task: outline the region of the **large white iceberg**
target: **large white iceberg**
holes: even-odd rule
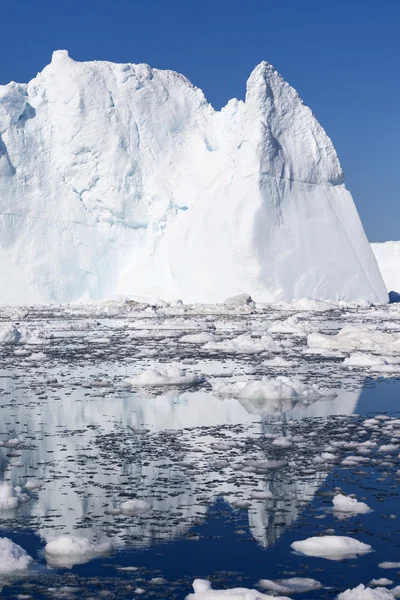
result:
[[[386,286],[388,291],[400,292],[400,241],[389,241],[382,243],[372,243],[371,246],[379,266]]]
[[[234,99],[219,111],[214,110],[201,91],[177,72],[156,70],[144,64],[115,64],[107,62],[74,62],[65,51],[56,51],[50,64],[28,84],[9,83],[0,89],[0,303],[41,303],[101,299],[115,295],[132,296],[151,294],[193,302],[217,302],[245,292],[258,301],[277,301],[303,298],[387,301],[387,293],[351,196],[344,184],[342,171],[331,140],[296,93],[266,61],[258,65],[248,80],[245,102]]]

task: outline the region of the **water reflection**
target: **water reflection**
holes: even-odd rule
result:
[[[288,473],[279,468],[262,475],[244,473],[242,449],[256,439],[252,459],[261,461],[269,457],[262,445],[263,438],[273,435],[286,436],[286,420],[340,414],[350,414],[356,410],[360,391],[338,391],[334,397],[307,405],[288,401],[254,403],[233,398],[221,399],[206,391],[170,392],[156,396],[129,392],[124,389],[87,388],[55,381],[45,385],[43,381],[26,381],[21,377],[2,377],[3,426],[0,439],[4,441],[15,435],[23,440],[23,446],[12,451],[8,448],[0,448],[0,467],[2,480],[21,487],[28,479],[40,480],[42,488],[31,493],[32,499],[13,513],[0,512],[1,527],[32,527],[46,542],[57,535],[72,534],[91,538],[101,532],[122,545],[150,545],[157,541],[174,539],[187,535],[196,523],[203,521],[209,506],[221,498],[239,510],[247,510],[251,534],[264,547],[274,543],[286,527],[296,520],[304,504],[309,502],[326,477],[327,470],[316,470],[306,478],[292,470]],[[148,501],[153,508],[149,513],[135,516],[116,514],[120,502],[133,497]]]

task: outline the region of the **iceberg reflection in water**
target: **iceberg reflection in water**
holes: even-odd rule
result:
[[[39,481],[43,487],[30,492],[31,500],[14,511],[0,511],[1,527],[30,527],[46,541],[63,534],[92,538],[106,536],[118,546],[143,546],[187,536],[194,525],[203,521],[210,506],[221,497],[235,509],[247,510],[251,534],[264,547],[273,544],[287,526],[296,520],[303,506],[311,500],[332,466],[329,462],[305,474],[293,465],[288,420],[353,413],[361,392],[337,391],[332,397],[307,404],[289,400],[254,402],[229,398],[220,399],[208,391],[170,392],[159,395],[133,393],[125,389],[116,391],[93,385],[90,390],[71,384],[65,387],[54,381],[45,387],[38,381],[27,384],[19,379],[3,376],[3,416],[9,434],[1,433],[2,443],[11,437],[19,437],[23,443],[12,451],[5,447],[0,449],[2,479],[14,486],[23,486],[27,480]],[[122,511],[120,505],[131,498],[149,503],[152,510],[132,513]],[[276,446],[270,454],[271,438],[288,440],[288,448]],[[303,450],[296,447],[297,462]]]

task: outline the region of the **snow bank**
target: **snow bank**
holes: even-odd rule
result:
[[[205,377],[188,373],[183,369],[176,367],[160,367],[157,369],[150,369],[138,375],[132,377],[125,380],[125,383],[132,386],[165,386],[169,385],[176,386],[182,385],[186,386],[195,385],[203,382]]]
[[[388,292],[393,291],[400,292],[400,241],[390,241],[382,243],[372,243],[371,246],[376,259]]]
[[[340,560],[353,557],[359,554],[363,554],[371,551],[371,546],[350,537],[333,535],[331,536],[323,536],[307,538],[306,540],[293,542],[291,546],[295,551],[310,556],[326,558],[332,560]]]
[[[245,588],[236,588],[224,590],[213,590],[211,584],[208,580],[196,579],[193,584],[194,593],[187,595],[185,600],[218,600],[222,598],[226,600],[270,600],[271,596],[260,593],[259,591]],[[275,596],[275,600],[290,600],[289,598],[285,597]]]
[[[333,511],[344,513],[363,514],[367,513],[372,511],[366,503],[357,501],[357,499],[341,494],[339,494],[333,497]]]
[[[66,51],[55,51],[51,63],[28,84],[11,83],[0,87],[0,131],[1,139],[0,172],[1,272],[0,304],[53,303],[104,299],[112,296],[180,298],[185,302],[222,302],[226,298],[240,295],[264,302],[309,298],[356,301],[387,302],[387,293],[350,193],[345,188],[342,170],[330,139],[295,91],[266,61],[258,65],[248,79],[245,102],[234,99],[219,111],[215,111],[198,88],[177,72],[154,69],[145,64],[115,64],[108,62],[75,62]]]

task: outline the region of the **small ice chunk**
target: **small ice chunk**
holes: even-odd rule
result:
[[[24,488],[30,491],[39,489],[43,486],[42,485],[40,482],[32,480],[27,480],[25,484],[24,483]]]
[[[206,343],[215,341],[215,337],[212,333],[204,332],[199,332],[201,333],[189,334],[188,334],[180,338],[180,342],[184,343],[195,344],[206,344]]]
[[[0,329],[0,343],[9,344],[17,344],[21,339],[21,332],[12,324],[10,324],[4,328]]]
[[[269,499],[273,497],[272,491],[266,490],[268,491],[256,490],[250,493],[250,497],[251,499],[262,500]]]
[[[194,593],[187,595],[185,600],[214,600],[222,598],[225,600],[271,600],[271,596],[260,593],[259,591],[245,588],[235,588],[223,590],[212,590],[211,583],[207,580],[197,579],[193,581]],[[276,596],[274,600],[289,600],[289,597],[280,597]]]
[[[101,541],[94,541],[88,538],[69,535],[63,535],[55,538],[47,543],[45,548],[47,561],[50,565],[69,568],[76,564],[83,564],[94,558],[107,555],[112,551],[113,545],[109,539],[104,539]]]
[[[151,510],[151,505],[145,501],[138,499],[133,499],[120,503],[120,509],[124,515],[139,515],[147,512]]]
[[[33,560],[22,547],[16,544],[8,538],[2,537],[4,538],[0,538],[0,574],[8,574],[17,571],[23,571],[29,568],[33,562]]]
[[[361,584],[355,588],[349,589],[339,594],[337,597],[338,600],[393,600],[394,596],[390,591],[385,588],[381,588],[373,589],[366,587],[362,584]]]
[[[26,494],[23,494],[21,488],[12,486],[4,482],[0,484],[0,510],[13,510],[18,508],[22,504],[28,501],[30,497]]]
[[[126,383],[132,386],[154,386],[183,385],[187,386],[194,385],[204,382],[205,378],[203,376],[187,373],[187,371],[176,367],[168,367],[166,368],[160,367],[157,369],[150,369],[128,379],[126,379]]]
[[[357,499],[341,494],[339,494],[333,497],[333,510],[337,512],[357,514],[364,514],[372,511],[366,503],[357,501]]]
[[[267,589],[271,591],[286,594],[290,594],[306,592],[320,589],[322,586],[320,582],[311,578],[295,577],[291,578],[274,581],[266,579],[261,579],[257,584],[264,589]]]
[[[349,558],[354,557],[358,554],[364,554],[371,551],[371,546],[361,542],[353,538],[345,536],[326,536],[312,537],[305,540],[292,542],[291,546],[295,551],[310,556],[320,557],[332,560],[341,560],[344,558]]]

